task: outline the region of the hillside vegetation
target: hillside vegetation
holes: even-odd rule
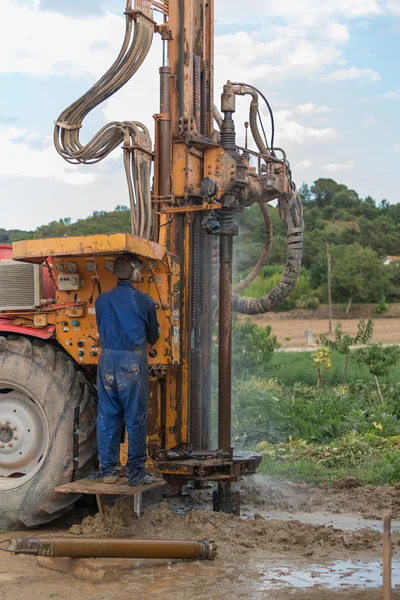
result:
[[[400,255],[400,204],[390,204],[384,200],[378,204],[371,196],[363,199],[353,190],[330,179],[319,179],[310,187],[304,184],[300,190],[303,201],[306,228],[302,274],[292,295],[285,303],[283,310],[295,308],[316,308],[320,302],[327,302],[327,243],[330,247],[333,269],[332,276],[333,296],[334,302],[346,302],[351,298],[353,302],[380,303],[384,311],[385,301],[392,302],[400,300],[400,264],[383,265],[382,259],[389,255]],[[8,243],[24,239],[86,235],[98,233],[129,232],[131,227],[129,208],[119,205],[113,212],[94,212],[92,216],[73,222],[67,218],[44,225],[33,231],[5,230],[0,228],[0,243]],[[255,205],[239,216],[240,234],[235,241],[235,264],[237,281],[246,275],[257,261],[263,246],[264,236],[264,223],[259,208]],[[286,236],[285,223],[280,219],[278,209],[270,207],[274,228],[274,240],[268,263],[260,275],[244,293],[252,297],[262,296],[269,292],[280,279],[286,255]]]

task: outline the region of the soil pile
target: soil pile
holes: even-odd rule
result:
[[[256,549],[274,552],[288,551],[312,557],[315,552],[320,557],[325,550],[331,558],[334,554],[342,557],[346,553],[366,552],[379,549],[381,544],[381,533],[368,529],[356,531],[341,531],[331,527],[315,526],[295,521],[278,521],[266,520],[257,514],[251,519],[243,519],[230,515],[208,511],[192,511],[185,515],[179,514],[169,508],[168,503],[162,503],[159,507],[148,509],[138,521],[132,517],[132,508],[129,502],[119,501],[114,506],[106,508],[105,516],[88,517],[79,525],[73,526],[71,533],[78,535],[106,537],[129,537],[153,539],[214,539],[218,544],[220,556],[230,557]],[[394,534],[393,541],[395,546],[400,546],[400,534]]]

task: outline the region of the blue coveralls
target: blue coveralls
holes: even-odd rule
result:
[[[137,290],[128,282],[120,281],[115,288],[100,295],[96,302],[96,316],[102,350],[99,362],[97,379],[99,403],[98,407],[97,430],[100,473],[105,474],[118,468],[120,464],[120,448],[122,428],[124,420],[128,439],[128,459],[127,466],[128,482],[134,484],[143,479],[145,473],[146,453],[146,432],[148,408],[149,379],[146,342],[154,345],[160,336],[155,304],[149,296]]]

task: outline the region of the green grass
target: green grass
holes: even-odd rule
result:
[[[265,376],[268,380],[274,378],[280,380],[285,386],[290,386],[297,382],[312,386],[317,384],[317,370],[313,368],[313,360],[311,352],[294,352],[288,353],[281,352],[275,353],[269,365],[265,370]],[[332,386],[336,386],[343,383],[343,374],[345,361],[345,357],[333,352],[332,357],[332,370],[323,372],[324,385]],[[350,360],[347,375],[347,380],[373,381],[373,377],[366,366],[362,364],[358,364],[355,360]],[[400,382],[400,365],[396,365],[391,371],[388,377],[382,378],[382,382],[391,383],[395,383]]]
[[[262,453],[263,457],[259,472],[280,478],[302,481],[317,485],[323,483],[331,483],[344,477],[356,477],[362,484],[381,485],[394,485],[400,481],[400,456],[399,437],[384,439],[372,435],[358,436],[349,434],[340,439],[335,440],[328,445],[315,445],[302,442],[272,445],[260,444],[257,449]]]

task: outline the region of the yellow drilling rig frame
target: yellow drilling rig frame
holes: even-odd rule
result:
[[[96,453],[94,378],[100,351],[94,304],[98,294],[115,286],[111,265],[119,254],[139,263],[143,278],[138,288],[151,295],[157,306],[162,338],[149,352],[150,396],[149,400],[148,451],[158,470],[177,490],[187,481],[219,483],[214,496],[214,510],[240,513],[239,495],[235,486],[241,476],[254,473],[261,460],[257,454],[235,452],[231,444],[231,364],[233,311],[249,314],[267,312],[282,302],[294,287],[300,270],[304,228],[301,205],[284,151],[261,135],[259,101],[267,99],[252,85],[227,81],[222,91],[221,112],[214,106],[214,0],[129,0],[126,7],[126,33],[121,52],[113,66],[91,90],[62,113],[55,123],[55,147],[61,156],[73,164],[95,163],[122,146],[132,217],[132,233],[16,242],[13,247],[13,260],[0,260],[0,277],[16,292],[0,300],[0,400],[0,528],[34,526],[55,518],[71,505],[74,498],[53,492],[56,487],[87,475]],[[259,203],[266,225],[265,247],[256,268],[237,289],[241,290],[256,277],[267,257],[272,234],[267,202],[278,199],[280,212],[288,227],[288,256],[282,281],[267,297],[253,300],[237,295],[232,287],[233,241],[238,232],[235,216],[253,203]],[[79,139],[83,119],[90,110],[119,90],[144,63],[154,35],[162,37],[163,55],[160,70],[160,112],[156,115],[154,147],[146,126],[133,121],[108,124],[85,146]],[[212,313],[219,312],[218,351],[218,449],[211,450],[211,397]],[[237,96],[249,96],[249,128],[254,141],[252,148],[237,146],[234,116]],[[27,303],[26,296],[32,288],[35,297]]]

